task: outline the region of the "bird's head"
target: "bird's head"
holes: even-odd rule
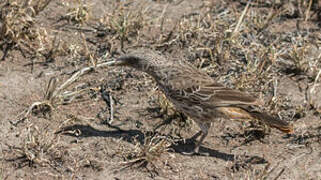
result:
[[[133,51],[127,54],[121,56],[115,60],[115,65],[118,66],[127,66],[147,73],[153,76],[158,67],[162,66],[163,64],[167,62],[165,58],[157,53],[150,50],[145,49],[141,49],[139,50]]]
[[[118,66],[126,66],[138,69],[140,70],[143,65],[144,64],[148,62],[144,62],[145,60],[136,55],[128,54],[129,55],[124,55],[117,58],[115,62],[115,65]]]

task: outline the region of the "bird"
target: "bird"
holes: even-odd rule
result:
[[[220,118],[239,120],[257,120],[271,127],[278,129],[283,132],[288,134],[292,134],[294,130],[292,124],[277,117],[272,116],[265,112],[261,112],[256,109],[262,105],[262,101],[257,98],[239,90],[229,88],[219,83],[205,72],[183,59],[175,59],[165,56],[158,52],[150,49],[145,48],[133,50],[115,59],[114,66],[125,66],[130,67],[148,74],[155,80],[158,87],[165,95],[168,100],[173,104],[176,109],[191,118],[199,127],[201,130],[190,138],[196,141],[195,146],[190,154],[199,154],[199,149],[207,135],[212,123]],[[198,141],[196,139],[200,137]]]

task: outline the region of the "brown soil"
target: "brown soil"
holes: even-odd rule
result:
[[[187,1],[171,0],[121,1],[62,1],[52,0],[39,14],[32,16],[33,27],[39,33],[36,38],[29,40],[21,36],[21,40],[5,52],[8,41],[0,40],[3,58],[0,62],[0,139],[0,180],[5,179],[321,179],[321,76],[321,59],[320,2],[314,1],[309,9],[309,4],[296,1],[274,3],[274,1],[254,1],[249,8],[237,32],[233,32],[246,6],[247,1],[191,0]],[[58,80],[54,88],[58,87],[80,69],[117,57],[128,49],[142,47],[154,49],[174,58],[184,58],[205,71],[222,83],[229,87],[247,91],[265,100],[265,110],[293,123],[295,127],[295,133],[287,136],[276,130],[244,122],[238,122],[222,119],[214,123],[200,150],[209,156],[198,155],[190,156],[181,152],[194,148],[194,144],[186,140],[199,130],[193,122],[171,108],[156,87],[152,79],[145,74],[132,69],[111,67],[95,69],[77,79],[74,83],[60,92],[60,96],[52,101],[45,98],[48,84],[53,76]],[[110,96],[114,101],[113,107],[114,113],[112,125],[105,123],[111,119]],[[172,121],[154,131],[156,125],[172,117]],[[73,91],[80,92],[72,98],[67,98],[62,94]],[[157,154],[150,153],[152,148],[157,148]],[[42,102],[41,105],[30,107],[36,102]],[[83,12],[78,16],[72,13]]]

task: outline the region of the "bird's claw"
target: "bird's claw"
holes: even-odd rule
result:
[[[183,156],[184,155],[192,156],[197,155],[203,156],[207,156],[211,155],[207,152],[200,152],[193,151],[189,152],[182,152]]]
[[[207,152],[199,152],[199,148],[198,147],[193,150],[194,151],[188,152],[182,152],[182,154],[191,156],[195,155],[208,156],[209,156],[209,153]]]

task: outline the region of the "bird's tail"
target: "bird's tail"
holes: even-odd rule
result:
[[[250,111],[237,107],[221,107],[217,108],[219,112],[223,113],[227,118],[234,119],[256,119],[271,127],[278,129],[283,132],[285,133],[292,134],[294,131],[293,125],[276,117],[271,116],[266,113],[255,111]]]
[[[258,112],[250,112],[251,116],[255,117],[254,118],[259,120],[271,127],[278,129],[283,132],[285,133],[292,134],[294,131],[293,125],[285,121],[280,119],[281,118],[271,116],[266,113]]]

